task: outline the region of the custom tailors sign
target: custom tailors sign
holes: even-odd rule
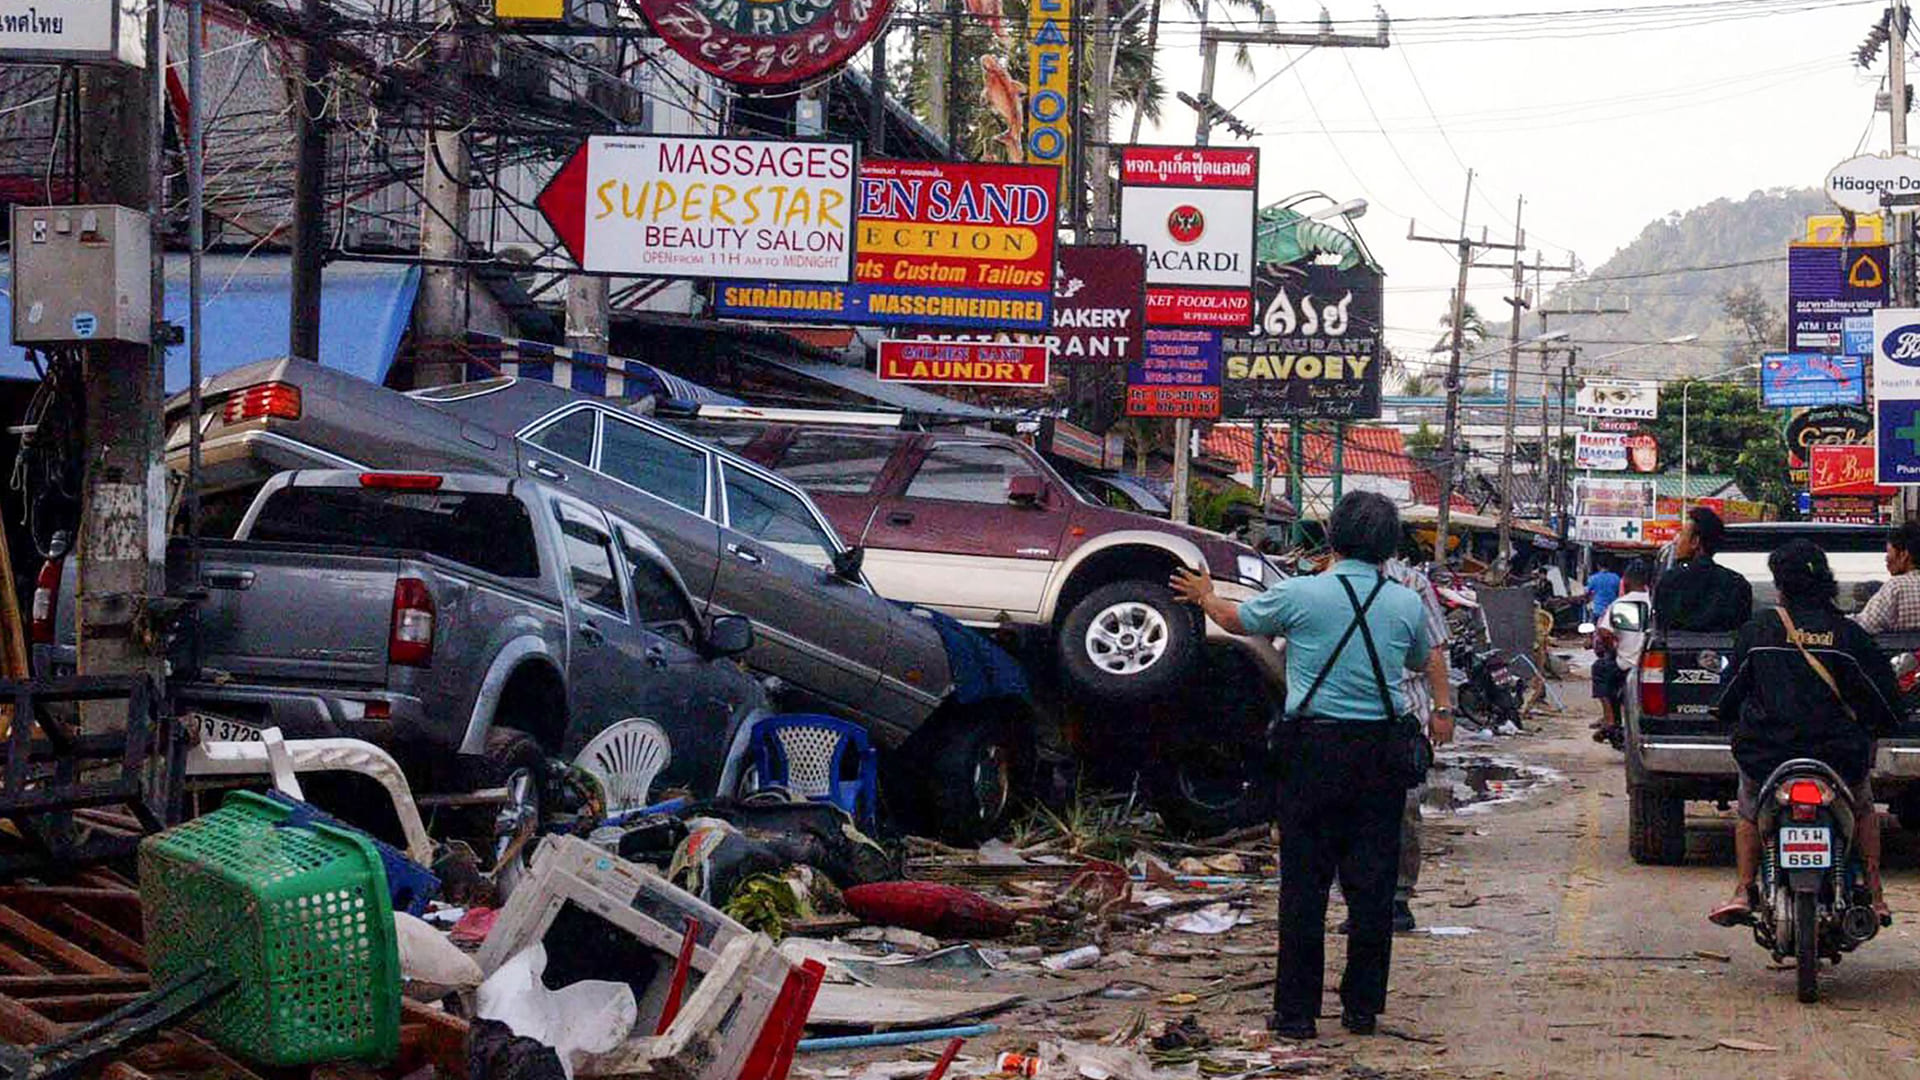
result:
[[[797,289],[748,280],[729,281],[716,288],[715,309],[723,317],[791,319],[878,325],[1049,330],[1054,277],[1058,170],[1045,166],[872,160],[861,164],[856,211],[857,253],[853,284],[843,288]]]
[[[853,190],[857,158],[852,144],[636,135],[593,136],[571,157],[538,198],[538,206],[576,262],[587,272],[690,278],[751,276],[789,282],[845,282],[852,269]]]
[[[1254,230],[1259,158],[1257,150],[1130,146],[1121,148],[1121,240],[1144,246],[1147,252],[1147,326],[1176,326],[1231,329],[1248,327],[1253,321]]]
[[[632,0],[655,33],[688,62],[721,80],[751,86],[780,86],[820,76],[839,67],[868,42],[885,21],[889,10],[888,0]]]
[[[1371,419],[1381,415],[1381,274],[1363,265],[1344,270],[1331,266],[1264,263],[1260,268],[1255,289],[1257,324],[1249,331],[1227,332],[1224,342],[1223,415],[1230,418],[1280,418]]]

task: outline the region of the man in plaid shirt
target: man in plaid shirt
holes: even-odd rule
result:
[[[1890,578],[1854,618],[1857,623],[1871,633],[1920,630],[1920,571],[1920,535],[1920,524],[1910,520],[1893,528],[1888,534],[1885,559]]]

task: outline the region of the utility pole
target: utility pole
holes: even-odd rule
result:
[[[1908,153],[1907,124],[1907,84],[1905,62],[1909,13],[1906,0],[1892,0],[1889,51],[1889,122],[1892,154],[1897,157]],[[1898,271],[1895,276],[1899,306],[1913,307],[1916,299],[1915,267],[1913,258],[1914,222],[1913,213],[1897,213],[1893,214]]]
[[[466,324],[467,245],[465,239],[469,221],[469,162],[467,147],[458,126],[437,123],[427,136],[427,150],[422,168],[422,207],[420,249],[423,264],[417,319],[422,358],[415,368],[415,386],[422,387],[455,383],[464,379],[464,365],[457,362],[455,344],[463,341]],[[468,60],[464,38],[456,31],[442,34],[436,42],[434,67],[448,101],[462,100]],[[457,21],[463,19],[462,7],[453,0],[442,0],[437,6]]]
[[[1458,428],[1464,317],[1469,270],[1473,268],[1478,252],[1484,250],[1519,250],[1519,246],[1491,242],[1484,237],[1475,241],[1467,235],[1467,217],[1474,173],[1468,170],[1458,238],[1418,236],[1412,222],[1409,226],[1409,239],[1454,247],[1458,268],[1458,279],[1452,301],[1450,357],[1448,367],[1443,443],[1441,457],[1445,471],[1442,479],[1440,503],[1437,509],[1434,562],[1444,566],[1447,556],[1452,500],[1458,478]]]
[[[927,24],[921,22],[918,26],[916,50],[926,76],[926,89],[923,120],[929,129],[946,137],[948,115],[946,91],[948,80],[953,77],[948,66],[947,50],[941,36],[930,37],[924,33]],[[949,25],[946,15],[949,4],[960,0],[937,0],[931,7],[932,26],[937,30]]]
[[[293,252],[290,287],[291,302],[289,356],[319,362],[322,275],[327,245],[325,201],[329,120],[327,116],[329,105],[324,89],[330,66],[326,53],[320,47],[305,47],[295,114],[296,142],[293,212]],[[305,29],[309,42],[324,39],[325,0],[302,0]]]
[[[1555,348],[1544,344],[1540,347],[1541,363],[1541,445],[1540,468],[1546,472],[1551,497],[1545,506],[1546,512],[1559,515],[1560,523],[1558,531],[1564,548],[1568,530],[1561,497],[1568,471],[1563,454],[1556,453],[1552,459],[1557,468],[1549,468],[1549,396],[1552,391],[1551,360],[1555,353],[1564,353],[1566,357],[1560,379],[1560,411],[1559,440],[1565,441],[1566,392],[1578,347]],[[1536,295],[1540,301],[1538,311],[1542,338],[1547,337],[1549,329],[1548,322],[1551,315],[1582,316],[1595,316],[1631,313],[1630,305],[1612,308],[1602,307],[1597,299],[1590,309],[1575,312],[1570,302],[1561,311],[1552,311],[1545,307],[1543,285],[1536,272]]]
[[[1374,36],[1333,34],[1329,31],[1310,34],[1294,34],[1269,31],[1222,30],[1208,27],[1209,4],[1203,0],[1200,21],[1203,61],[1200,93],[1197,99],[1186,102],[1196,110],[1196,147],[1208,146],[1211,127],[1221,122],[1237,130],[1247,129],[1244,124],[1212,99],[1220,44],[1318,48],[1387,48],[1390,44],[1386,16],[1381,13],[1378,31]],[[1188,494],[1192,433],[1192,420],[1181,417],[1175,421],[1174,467],[1171,520],[1185,524],[1188,519]],[[1300,423],[1296,420],[1292,426],[1297,432]],[[1265,448],[1256,446],[1256,455]]]
[[[568,348],[603,356],[611,353],[609,282],[607,277],[576,272],[568,277],[563,331],[564,341]],[[588,80],[615,79],[620,66],[618,57],[609,58],[606,53],[607,42],[595,41],[585,46],[592,52],[587,76]],[[884,81],[884,57],[876,53],[876,85]],[[883,34],[876,38],[876,51],[882,47],[878,43]]]
[[[1517,248],[1524,247],[1525,234],[1520,225],[1525,200],[1517,200],[1515,220],[1515,251],[1512,258],[1513,294],[1509,302],[1512,309],[1509,337],[1509,361],[1500,480],[1502,507],[1499,529],[1499,561],[1503,570],[1510,567],[1512,552],[1513,489],[1519,376],[1520,330],[1523,311],[1532,307],[1524,288],[1526,267]],[[1537,279],[1545,272],[1573,272],[1575,266],[1546,266],[1536,251],[1534,270]]]
[[[153,325],[152,344],[103,344],[86,347],[82,364],[85,456],[78,561],[79,668],[84,675],[163,674],[159,635],[148,622],[152,601],[164,595],[167,486],[161,435],[164,359],[164,174],[156,122],[164,115],[166,52],[164,0],[155,0],[148,10],[146,68],[99,65],[78,68],[77,169],[81,201],[145,208],[151,219],[150,282]],[[82,724],[95,732],[124,721],[126,714],[87,710]]]

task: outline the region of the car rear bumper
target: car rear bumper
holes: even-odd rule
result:
[[[1648,736],[1638,746],[1639,758],[1646,772],[1658,779],[1685,777],[1737,780],[1737,766],[1728,740],[1710,736]],[[1920,780],[1920,739],[1886,739],[1877,743],[1872,774],[1875,784]]]
[[[181,712],[198,710],[231,717],[259,727],[278,726],[288,738],[351,737],[385,745],[400,743],[457,743],[460,731],[438,730],[428,721],[428,711],[421,698],[375,690],[361,691],[289,687],[264,687],[229,684],[187,683],[177,688],[176,697]],[[369,718],[369,706],[385,705],[388,716]]]

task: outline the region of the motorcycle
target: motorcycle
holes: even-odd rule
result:
[[[1790,956],[1797,962],[1797,1000],[1808,1003],[1818,1000],[1818,967],[1822,956],[1835,961],[1876,936],[1882,924],[1873,908],[1862,859],[1854,846],[1855,820],[1843,780],[1829,765],[1814,759],[1794,759],[1779,766],[1760,788],[1759,826],[1763,845],[1757,898],[1751,922],[1755,941],[1779,962]]]
[[[1458,717],[1475,726],[1492,729],[1510,723],[1519,728],[1522,718],[1523,682],[1513,670],[1499,649],[1479,648],[1468,642],[1456,641],[1450,651],[1450,680],[1453,686],[1454,704]]]

